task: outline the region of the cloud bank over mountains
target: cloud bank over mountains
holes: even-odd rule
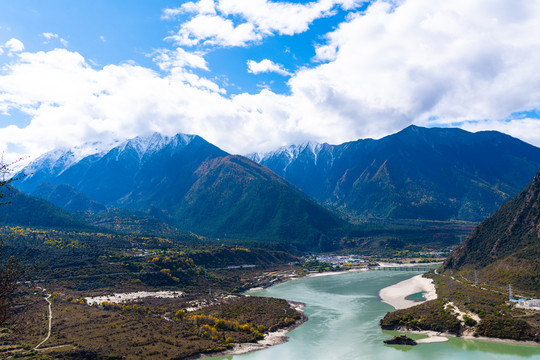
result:
[[[469,130],[499,130],[540,146],[540,71],[540,36],[540,3],[529,1],[458,0],[454,1],[430,0],[374,1],[364,10],[359,10],[360,1],[319,0],[305,4],[259,0],[202,0],[162,11],[163,21],[178,21],[178,30],[169,37],[176,45],[173,49],[155,49],[150,55],[158,67],[153,69],[130,62],[100,66],[94,65],[84,54],[59,48],[50,51],[24,52],[24,43],[14,38],[0,45],[0,56],[11,59],[0,71],[0,114],[21,113],[28,118],[29,124],[0,127],[0,147],[9,156],[41,153],[57,146],[67,146],[89,141],[149,134],[155,131],[170,135],[179,132],[196,134],[232,153],[263,151],[308,140],[335,143],[367,137],[380,137],[413,123],[425,126],[457,126]],[[344,21],[313,45],[315,54],[311,66],[295,69],[285,68],[269,55],[248,61],[245,71],[256,77],[269,72],[289,76],[287,93],[277,93],[265,88],[255,93],[228,94],[218,83],[205,56],[215,48],[255,46],[269,37],[292,36],[306,31],[316,19],[332,16],[338,9],[349,11]]]

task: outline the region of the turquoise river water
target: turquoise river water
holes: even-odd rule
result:
[[[496,359],[500,360],[515,359],[540,359],[540,346],[511,345],[484,341],[451,338],[447,343],[429,344],[422,344],[415,346],[389,346],[383,344],[383,340],[391,338],[397,332],[383,331],[378,326],[379,320],[389,311],[394,310],[391,306],[380,301],[378,291],[383,288],[418,274],[404,271],[370,271],[366,272],[353,272],[336,275],[299,279],[279,284],[266,289],[253,291],[249,294],[260,296],[269,296],[307,303],[304,311],[310,320],[288,333],[289,342],[263,350],[241,355],[214,358],[212,359],[256,360],[275,360],[386,359],[393,360],[408,359],[444,360],[465,359]],[[417,339],[426,336],[418,335],[409,335]]]

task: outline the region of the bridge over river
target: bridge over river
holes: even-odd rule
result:
[[[369,266],[367,267],[369,270],[386,271],[414,271],[427,272],[432,270],[436,268],[437,267],[431,266]]]

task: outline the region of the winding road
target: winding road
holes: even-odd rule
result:
[[[50,338],[52,325],[52,303],[49,299],[51,296],[51,294],[47,294],[49,295],[44,299],[48,302],[49,315],[48,332],[46,338],[33,348],[33,350],[36,350]]]

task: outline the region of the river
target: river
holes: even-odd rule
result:
[[[378,295],[380,289],[416,275],[419,272],[393,271],[369,271],[367,272],[354,272],[336,275],[299,279],[279,284],[266,289],[252,291],[250,294],[258,296],[268,296],[307,303],[304,311],[310,320],[288,334],[290,338],[289,342],[260,351],[240,355],[212,358],[214,359],[257,360],[270,359],[274,360],[387,359],[395,360],[404,359],[452,360],[459,359],[536,359],[540,360],[540,346],[511,345],[491,342],[451,338],[447,343],[425,344],[414,346],[385,346],[382,341],[398,333],[379,329],[378,323],[385,313],[394,310],[391,306],[380,301]],[[425,337],[421,335],[410,335],[416,339]]]

